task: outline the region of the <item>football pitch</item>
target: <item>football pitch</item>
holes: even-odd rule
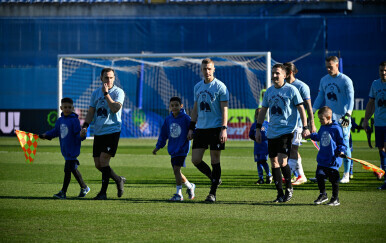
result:
[[[360,165],[354,162],[354,179],[348,184],[340,184],[340,206],[335,207],[312,204],[319,194],[316,183],[309,182],[303,185],[294,187],[294,197],[290,202],[277,204],[270,202],[277,197],[274,184],[255,185],[257,178],[256,165],[253,161],[253,141],[227,141],[226,149],[222,154],[222,184],[218,190],[216,204],[208,204],[203,202],[209,191],[209,180],[205,177],[192,165],[190,154],[187,160],[187,167],[182,170],[186,177],[197,186],[195,199],[190,201],[185,193],[183,202],[169,202],[168,200],[175,192],[175,181],[166,147],[155,155],[151,153],[157,141],[148,139],[121,139],[116,157],[112,159],[111,166],[117,174],[127,177],[123,198],[118,198],[115,184],[111,181],[107,194],[108,201],[95,201],[91,199],[100,191],[101,173],[94,168],[92,157],[92,140],[87,140],[82,143],[79,169],[91,191],[85,198],[78,200],[79,186],[73,177],[69,186],[66,200],[53,199],[53,195],[62,188],[64,160],[60,152],[58,139],[51,141],[39,140],[35,161],[31,164],[26,163],[23,152],[16,137],[2,137],[0,141],[0,242],[182,242],[374,242],[382,242],[385,238],[386,192],[377,189],[383,182],[377,180],[372,173],[362,169]],[[314,177],[316,165],[316,150],[309,141],[300,148],[304,169],[307,177]],[[366,142],[354,142],[353,157],[364,160],[379,166],[379,155],[377,150],[368,148]],[[331,184],[326,182],[327,193],[331,197]],[[208,151],[203,160],[210,163]]]

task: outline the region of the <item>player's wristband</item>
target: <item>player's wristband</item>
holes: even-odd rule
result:
[[[343,116],[347,119],[348,119],[352,116],[348,113],[347,113]]]
[[[194,132],[196,123],[195,121],[191,121],[189,125],[189,130],[193,130]]]
[[[305,129],[309,130],[309,126],[303,126],[303,130],[307,130]]]
[[[104,92],[104,96],[108,95],[108,92]]]
[[[262,128],[262,124],[261,123],[257,123],[256,126],[257,129],[261,129]]]
[[[86,128],[86,130],[89,126],[89,123],[85,122],[84,123],[82,127],[82,128]]]

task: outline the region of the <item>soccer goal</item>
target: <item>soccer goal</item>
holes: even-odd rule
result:
[[[169,101],[172,96],[178,96],[182,99],[184,107],[189,115],[194,104],[193,91],[194,85],[202,79],[200,67],[202,59],[209,57],[215,62],[215,77],[225,83],[230,93],[229,110],[228,135],[229,139],[248,139],[249,126],[254,122],[254,110],[260,105],[260,91],[270,86],[271,74],[271,66],[276,63],[271,57],[271,52],[244,52],[239,53],[208,53],[140,54],[104,54],[82,55],[58,55],[58,94],[59,106],[62,97],[69,97],[73,99],[76,112],[79,116],[82,124],[89,107],[90,98],[93,91],[101,86],[100,73],[103,68],[110,67],[116,71],[116,79],[115,84],[124,90],[125,94],[122,116],[122,128],[121,137],[134,137],[138,138],[158,136],[164,119],[169,113]]]

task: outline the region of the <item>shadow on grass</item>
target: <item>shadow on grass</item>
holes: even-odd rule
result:
[[[284,206],[288,207],[289,206],[314,206],[314,204],[304,203],[274,203],[271,201],[255,202],[257,201],[223,201],[221,200],[214,203],[206,202],[202,200],[187,200],[179,202],[173,201],[166,199],[161,199],[139,198],[109,198],[105,200],[95,200],[92,198],[85,198],[69,197],[65,199],[59,199],[51,197],[17,196],[0,196],[0,199],[9,199],[16,200],[14,199],[27,200],[41,200],[64,201],[68,200],[73,201],[77,200],[78,201],[91,201],[100,202],[117,201],[128,203],[138,204],[151,203],[179,204],[183,204],[214,205],[218,204],[223,205],[240,205],[261,206],[280,207]]]

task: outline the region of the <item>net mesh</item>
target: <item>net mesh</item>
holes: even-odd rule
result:
[[[169,101],[172,96],[180,97],[188,114],[192,109],[194,104],[193,91],[194,85],[202,79],[200,67],[202,59],[208,56],[146,57],[142,56],[138,57],[101,57],[88,58],[68,57],[62,57],[62,97],[69,97],[73,99],[76,112],[83,124],[88,108],[92,92],[96,89],[101,87],[100,73],[103,68],[109,67],[114,69],[116,74],[115,85],[123,89],[125,93],[125,100],[123,105],[121,137],[157,137],[165,117],[169,114]],[[260,91],[265,88],[267,67],[265,54],[248,56],[234,55],[215,57],[217,56],[209,56],[215,63],[215,77],[225,83],[230,93],[228,135],[230,139],[248,139],[249,128],[254,119],[254,110],[258,107],[260,100]],[[277,62],[271,60],[271,66]]]

